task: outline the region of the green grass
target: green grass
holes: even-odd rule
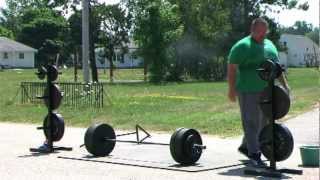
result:
[[[227,82],[193,82],[191,83],[170,83],[163,85],[155,85],[147,83],[119,84],[107,85],[105,101],[107,105],[103,109],[83,108],[76,108],[62,106],[58,109],[65,119],[67,125],[87,127],[94,122],[106,122],[118,129],[132,129],[137,123],[142,125],[146,130],[171,131],[179,127],[190,127],[198,129],[201,133],[205,133],[222,136],[230,136],[239,135],[242,131],[239,110],[237,103],[230,103],[227,99]],[[41,124],[47,112],[45,105],[20,104],[20,98],[19,86],[21,81],[38,81],[34,73],[36,70],[7,70],[0,73],[0,121],[31,123]],[[288,117],[296,115],[311,109],[320,100],[319,81],[319,70],[308,68],[294,69],[289,69],[288,76],[289,81],[294,97]],[[140,69],[130,69],[128,70],[117,70],[115,73],[115,80],[143,80],[143,71]],[[59,81],[73,81],[73,70],[63,70],[63,74],[59,76]],[[105,75],[101,69],[99,76],[101,81],[108,81],[108,71]],[[83,79],[79,70],[79,79]]]

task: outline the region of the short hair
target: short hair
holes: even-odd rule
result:
[[[267,29],[269,28],[269,24],[264,18],[258,17],[260,18],[256,18],[252,21],[251,26],[251,28],[256,27],[258,25],[264,25],[268,28]]]

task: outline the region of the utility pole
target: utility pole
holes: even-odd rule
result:
[[[89,0],[82,0],[82,8],[83,6],[82,15],[82,50],[83,74],[84,81],[85,83],[89,83],[89,43]]]

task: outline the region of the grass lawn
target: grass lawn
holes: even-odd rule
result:
[[[106,106],[102,109],[84,108],[77,108],[67,107],[62,105],[58,110],[64,117],[67,125],[87,127],[94,122],[106,122],[118,129],[133,129],[135,124],[139,124],[147,130],[168,131],[172,131],[178,127],[190,127],[198,129],[201,133],[205,133],[223,136],[232,136],[241,134],[242,130],[240,120],[239,108],[237,104],[228,102],[226,95],[227,89],[227,82],[193,82],[191,83],[170,83],[163,85],[155,85],[147,83],[115,84],[106,86],[108,96],[105,97]],[[39,81],[34,74],[35,70],[6,70],[0,73],[0,121],[4,121],[42,124],[42,121],[46,114],[47,110],[44,105],[20,104],[20,95],[19,86],[21,81]],[[319,83],[319,71],[313,68],[293,68],[288,70],[288,78],[293,94],[293,100],[290,111],[287,117],[291,117],[311,109],[315,107],[320,98]],[[125,69],[115,71],[115,80],[143,80],[143,69]],[[59,76],[59,81],[63,82],[68,81],[73,81],[73,72],[71,68],[70,70],[63,70],[63,74]],[[104,81],[108,80],[108,70],[105,75],[102,69],[99,73],[100,80]],[[79,71],[81,81],[81,71]]]

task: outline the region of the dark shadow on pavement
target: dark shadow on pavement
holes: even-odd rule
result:
[[[23,158],[34,157],[47,156],[51,154],[56,154],[60,152],[53,152],[51,153],[32,153],[24,155],[17,156],[20,158]]]
[[[218,174],[226,176],[244,177],[249,177],[247,178],[252,177],[250,178],[255,177],[257,179],[262,180],[266,180],[275,179],[273,180],[280,179],[292,179],[292,177],[290,177],[284,174],[283,173],[281,178],[275,178],[259,176],[249,175],[244,174],[244,171],[249,169],[253,169],[252,167],[246,166],[244,167],[237,168],[231,169],[226,170],[228,171],[219,172]]]

